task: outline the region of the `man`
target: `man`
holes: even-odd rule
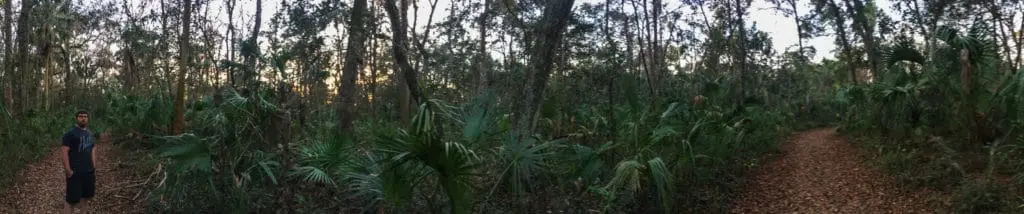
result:
[[[64,211],[66,213],[72,213],[74,209],[80,209],[87,212],[88,201],[95,195],[95,175],[94,173],[96,164],[94,139],[91,132],[87,129],[88,119],[88,113],[85,111],[78,111],[75,115],[76,125],[63,135],[61,150],[63,154],[63,167],[66,178],[66,193]]]

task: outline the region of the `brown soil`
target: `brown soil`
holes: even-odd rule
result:
[[[12,187],[3,191],[0,195],[0,213],[62,213],[63,209],[66,184],[62,168],[60,147],[55,146],[50,154],[38,163],[31,164],[20,171]],[[146,195],[142,184],[145,178],[140,178],[125,164],[118,162],[116,149],[111,148],[110,143],[97,143],[98,166],[96,173],[96,196],[88,203],[89,213],[145,213],[144,203]]]
[[[782,155],[758,169],[752,174],[753,179],[748,182],[744,191],[733,203],[732,213],[932,213],[927,207],[925,193],[917,191],[903,191],[893,181],[883,173],[866,164],[854,148],[841,137],[837,136],[833,128],[811,130],[794,135],[789,142],[782,145]]]

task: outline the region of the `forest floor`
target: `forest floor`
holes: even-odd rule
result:
[[[63,209],[66,184],[62,168],[60,147],[55,146],[49,154],[39,162],[27,166],[20,171],[13,185],[0,193],[0,213],[62,213]],[[97,143],[97,162],[98,166],[96,172],[96,194],[88,205],[90,213],[145,213],[144,203],[148,194],[143,190],[147,179],[139,176],[130,168],[133,164],[121,162],[118,150],[108,143]]]
[[[792,136],[787,143],[782,144],[782,154],[754,171],[743,192],[733,203],[732,213],[932,213],[926,205],[927,192],[901,189],[891,177],[867,164],[855,148],[843,138],[837,135],[835,128],[822,128],[802,132]]]

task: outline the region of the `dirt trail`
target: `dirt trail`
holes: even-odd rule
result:
[[[56,142],[52,152],[40,162],[32,164],[21,170],[13,186],[5,190],[0,195],[0,213],[61,213],[64,205],[64,198],[66,185],[62,169],[61,154]],[[96,173],[96,194],[89,206],[91,213],[144,213],[145,192],[133,201],[140,188],[132,188],[138,177],[123,163],[118,162],[116,152],[109,143],[97,143],[98,166]]]
[[[923,193],[913,193],[901,192],[889,177],[865,163],[854,148],[842,138],[836,135],[834,128],[809,130],[792,136],[789,142],[782,145],[782,156],[761,167],[752,175],[753,179],[748,182],[744,191],[733,204],[732,213],[932,213],[926,207]]]

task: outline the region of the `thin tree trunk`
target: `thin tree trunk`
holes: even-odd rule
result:
[[[834,28],[839,38],[840,45],[842,49],[841,54],[846,61],[846,65],[849,71],[850,75],[851,83],[857,84],[857,76],[856,69],[853,62],[850,62],[855,59],[850,59],[849,54],[852,48],[848,37],[845,28],[845,18],[841,15],[843,14],[838,6],[834,0],[830,0],[828,3],[829,9],[832,13],[836,15]]]
[[[23,110],[29,107],[30,100],[28,99],[27,88],[39,87],[37,85],[31,84],[29,75],[32,73],[31,64],[29,61],[29,37],[31,33],[29,23],[33,8],[35,4],[36,0],[23,0],[21,12],[18,22],[17,35],[18,55],[19,59],[16,64],[18,69],[13,73],[16,80],[12,84],[16,98],[11,108],[12,112],[16,118],[20,115]]]
[[[614,142],[617,137],[617,120],[615,114],[616,99],[615,98],[616,93],[615,86],[615,82],[617,79],[617,73],[622,67],[618,60],[613,63],[613,69],[608,69],[607,86],[607,98],[609,103],[607,116],[609,119],[609,125],[607,131],[608,139]],[[606,0],[604,7],[604,16],[603,18],[604,30],[606,45],[614,50],[618,50],[612,37],[612,30],[609,24],[611,18],[609,17],[611,0]]]
[[[647,22],[646,0],[643,0],[645,5],[642,5],[644,9],[644,24],[642,25],[640,23],[639,11],[637,10],[640,8],[637,4],[635,0],[630,0],[634,10],[637,34],[638,51],[642,69],[643,70],[648,90],[648,108],[654,109],[657,97],[653,79],[650,69],[650,57],[648,53],[650,49],[645,43],[645,38],[650,43],[650,33],[645,31],[642,26],[646,26],[649,30],[649,22]]]
[[[256,53],[248,53],[244,58],[245,68],[246,66],[246,71],[244,75],[244,79],[243,83],[247,89],[249,86],[255,86],[252,90],[258,90],[259,84],[259,70],[257,66]],[[254,25],[253,29],[249,38],[251,45],[258,47],[258,40],[260,32],[262,16],[262,0],[256,0],[256,9],[254,21]]]
[[[391,23],[393,36],[392,37],[394,59],[400,71],[402,71],[404,80],[409,90],[413,100],[418,105],[425,102],[424,96],[417,80],[417,73],[408,60],[407,50],[408,50],[407,28],[405,14],[407,13],[400,13],[394,0],[385,0],[384,6]],[[407,2],[402,0],[403,8],[407,8]]]
[[[338,94],[341,98],[341,103],[339,112],[340,128],[341,133],[352,133],[352,123],[356,116],[355,111],[356,87],[357,75],[362,65],[364,48],[364,44],[366,39],[366,29],[365,17],[367,4],[367,0],[355,0],[349,25],[349,34],[344,63],[342,70],[342,84],[339,88]]]
[[[50,23],[47,23],[44,27],[47,29],[44,34],[45,36],[43,43],[43,53],[44,60],[42,61],[44,70],[43,83],[44,84],[42,94],[43,100],[44,110],[49,110],[50,102],[51,78],[53,70],[52,63],[53,50],[52,46],[54,42],[53,42],[49,32],[52,27]]]
[[[1018,27],[1018,32],[1020,32],[1017,36],[1016,43],[1017,55],[1015,61],[1015,71],[1019,69],[1021,69],[1022,64],[1024,64],[1024,61],[1022,61],[1022,56],[1024,56],[1024,49],[1021,48],[1024,47],[1024,21],[1022,21],[1019,28]],[[1024,16],[1024,13],[1022,13],[1022,16]]]
[[[799,53],[801,57],[802,58],[806,58],[806,56],[804,50],[803,37],[801,36],[803,32],[802,30],[803,26],[801,26],[800,20],[800,16],[797,4],[796,5],[796,0],[787,0],[787,1],[790,5],[794,13],[794,23],[796,24],[797,30],[798,43]],[[803,59],[801,60],[805,60],[807,59]]]
[[[235,34],[235,27],[233,23],[233,16],[234,8],[236,5],[236,0],[226,0],[227,7],[228,13],[228,30],[226,38],[228,47],[227,55],[227,59],[232,62],[235,62],[235,50],[236,46],[234,43],[236,35]],[[230,81],[233,75],[237,72],[237,68],[231,68],[226,70],[226,78],[228,78],[231,85],[234,83]],[[224,86],[220,81],[221,73],[217,73],[217,88],[219,89]],[[220,93],[219,91],[214,93]]]
[[[0,32],[3,32],[3,42],[4,46],[3,51],[3,60],[4,64],[0,68],[3,72],[3,79],[0,79],[0,89],[4,94],[3,98],[7,108],[13,107],[13,93],[12,88],[15,84],[14,71],[12,52],[12,47],[15,43],[12,39],[12,10],[13,0],[7,0],[3,5],[3,24],[1,29],[0,27]]]
[[[532,135],[537,117],[537,113],[540,105],[543,100],[546,84],[554,63],[553,59],[560,44],[563,37],[563,33],[568,25],[568,21],[574,0],[549,0],[545,6],[543,15],[535,33],[537,34],[534,39],[529,51],[530,57],[530,64],[528,68],[526,83],[522,93],[525,94],[522,104],[518,109],[517,115],[518,119],[516,126],[520,139]]]
[[[166,81],[166,88],[168,95],[173,95],[173,90],[172,83],[174,80],[174,76],[169,63],[170,53],[168,50],[170,45],[170,40],[171,30],[168,24],[168,13],[165,0],[160,0],[161,10],[161,24],[162,34],[164,38],[160,42],[160,52],[163,60],[161,60],[163,66],[164,76]]]
[[[869,67],[873,76],[878,76],[881,71],[879,66],[880,64],[880,55],[877,51],[877,46],[874,35],[874,28],[865,15],[868,12],[862,0],[852,0],[854,1],[847,1],[847,6],[852,11],[850,11],[853,15],[855,27],[854,27],[860,35],[865,47],[869,61]]]
[[[369,55],[370,67],[371,72],[368,90],[368,94],[370,109],[374,109],[370,111],[370,116],[376,118],[377,114],[377,86],[377,81],[380,61],[378,54],[378,39],[375,38],[378,32],[377,21],[377,14],[376,10],[377,6],[376,0],[371,0],[370,3],[368,24],[370,28],[370,32],[367,36],[370,41]]]
[[[174,119],[171,130],[173,134],[181,134],[184,128],[184,114],[185,98],[186,88],[185,90],[186,74],[189,69],[189,65],[191,57],[189,40],[192,8],[191,0],[184,0],[184,6],[182,18],[182,33],[179,38],[179,72],[177,75],[177,87],[175,96]]]
[[[746,11],[746,7],[743,2],[744,0],[736,0],[735,3],[737,18],[735,22],[739,24],[737,28],[738,32],[737,44],[738,48],[734,51],[735,55],[734,59],[739,75],[739,86],[738,103],[740,107],[745,106],[746,90],[746,82],[747,76],[746,72],[747,56],[746,44],[747,40],[747,34],[743,15]]]
[[[476,95],[479,96],[483,95],[489,86],[489,78],[490,74],[488,67],[489,57],[487,57],[487,35],[488,25],[490,0],[484,0],[483,10],[479,19],[480,34],[478,56],[476,62],[476,66],[478,78],[477,92]]]

